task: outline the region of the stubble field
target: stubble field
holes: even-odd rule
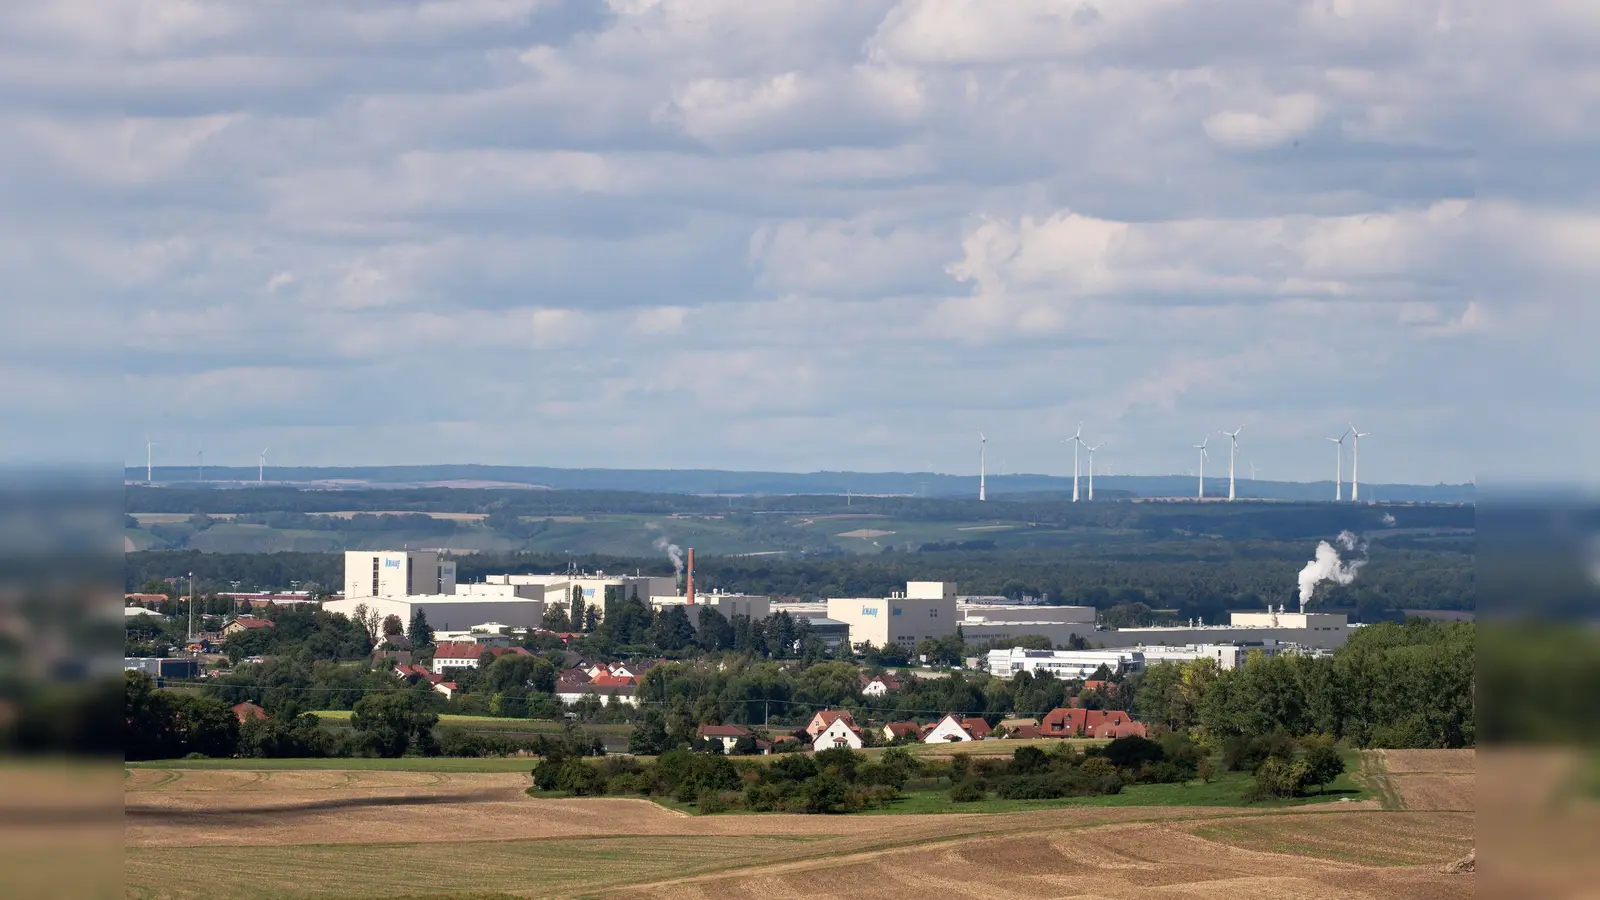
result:
[[[1084,898],[1440,898],[1470,895],[1473,875],[1443,875],[1438,868],[1473,846],[1472,813],[1430,809],[1382,809],[1377,801],[1325,804],[1281,810],[1187,807],[1055,808],[1008,814],[895,815],[836,817],[779,815],[686,816],[638,799],[549,800],[526,797],[524,774],[297,770],[206,770],[129,768],[125,781],[127,897],[137,898],[369,898],[612,897],[722,900],[850,897],[901,898]],[[1463,764],[1434,760],[1419,768],[1428,774]]]

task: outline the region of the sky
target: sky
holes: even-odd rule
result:
[[[272,465],[480,463],[602,467],[977,471],[978,431],[987,433],[990,472],[1070,472],[1068,438],[1080,424],[1101,465],[1119,473],[1182,473],[1196,466],[1195,442],[1242,425],[1239,462],[1274,480],[1332,478],[1336,434],[1361,427],[1363,481],[1456,482],[1499,475],[1593,477],[1598,446],[1595,279],[1600,272],[1600,3],[1421,0],[432,0],[14,0],[0,7],[0,261],[11,316],[0,334],[4,459],[115,458],[142,465],[149,437],[157,464],[251,464],[266,445]]]

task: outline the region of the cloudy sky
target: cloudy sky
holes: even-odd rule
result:
[[[0,264],[13,314],[2,334],[6,456],[114,456],[142,464],[147,432],[160,462],[250,463],[265,444],[278,465],[470,462],[575,466],[974,471],[978,430],[988,432],[991,471],[1065,472],[1076,422],[1116,472],[1185,472],[1202,436],[1245,423],[1240,452],[1268,478],[1331,477],[1333,436],[1350,420],[1369,432],[1362,474],[1373,481],[1463,481],[1485,472],[1576,473],[1597,455],[1594,277],[1600,269],[1600,5],[1584,0],[1512,4],[1481,0],[455,0],[15,0],[0,6]]]

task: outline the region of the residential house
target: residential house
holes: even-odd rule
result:
[[[890,742],[901,741],[920,740],[922,733],[922,726],[913,721],[893,722],[884,726],[884,736],[886,741]]]
[[[153,609],[159,605],[168,602],[169,598],[166,594],[150,593],[125,593],[125,605],[134,605]]]
[[[863,745],[858,729],[846,714],[833,718],[829,724],[815,736],[813,743],[813,751],[820,751],[842,747],[860,750]]]
[[[850,730],[855,731],[860,731],[850,713],[843,710],[823,710],[816,713],[806,727],[805,734],[814,740],[838,719],[843,719]]]
[[[1034,739],[1042,736],[1038,725],[1032,724],[1019,724],[1007,730],[1005,737],[1009,739]]]
[[[881,697],[891,691],[903,689],[903,683],[898,678],[887,674],[869,677],[864,674],[860,676],[862,695],[870,697]]]
[[[250,720],[266,720],[270,717],[263,708],[252,702],[247,701],[236,704],[231,708],[233,713],[241,724]]]
[[[980,740],[989,737],[992,731],[984,719],[975,717],[959,718],[953,715],[946,715],[925,732],[922,742],[931,744]]]
[[[575,704],[590,694],[594,694],[602,704],[619,703],[634,706],[638,704],[637,692],[638,680],[627,676],[619,676],[606,672],[589,678],[586,672],[569,670],[559,677],[556,686],[556,697],[567,705]],[[579,677],[568,677],[574,674],[583,676],[581,681]]]
[[[697,730],[697,736],[701,739],[707,741],[720,741],[724,753],[731,753],[741,738],[754,736],[751,731],[739,725],[715,725],[701,724]]]
[[[433,684],[433,689],[444,696],[448,700],[453,698],[454,694],[458,689],[457,684],[452,681],[441,681]]]
[[[222,627],[222,635],[230,636],[248,631],[274,627],[274,623],[269,620],[253,616],[240,616]]]
[[[1089,710],[1078,707],[1054,709],[1045,716],[1039,730],[1043,737],[1112,737],[1135,733],[1143,735],[1145,729],[1144,724],[1135,722],[1127,712],[1120,710]]]
[[[482,655],[487,654],[496,659],[507,654],[525,656],[532,655],[523,647],[499,647],[470,642],[444,642],[436,645],[434,653],[433,671],[439,675],[452,668],[477,668]]]

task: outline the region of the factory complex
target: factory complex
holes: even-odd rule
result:
[[[1046,639],[1054,648],[1075,645],[1095,649],[1074,651],[994,650],[980,664],[995,674],[1045,670],[1058,674],[1096,670],[1101,664],[1132,671],[1156,661],[1214,658],[1225,668],[1237,666],[1247,652],[1328,651],[1344,644],[1352,627],[1344,614],[1268,611],[1232,612],[1228,623],[1106,629],[1097,626],[1094,607],[1007,603],[991,597],[960,597],[954,582],[914,581],[887,597],[841,597],[809,602],[775,600],[767,596],[695,590],[693,551],[689,549],[680,587],[677,577],[578,572],[492,575],[474,583],[458,583],[455,564],[431,550],[346,552],[344,597],[324,602],[324,609],[353,617],[357,608],[410,622],[420,611],[435,630],[467,632],[491,622],[497,630],[543,628],[547,610],[562,608],[576,631],[603,619],[618,601],[633,598],[660,612],[684,606],[692,627],[700,628],[700,609],[711,610],[730,620],[740,615],[757,621],[782,612],[807,621],[812,633],[830,647],[898,647],[909,653],[924,642],[949,637],[959,630],[966,644],[995,646],[1025,637]]]

